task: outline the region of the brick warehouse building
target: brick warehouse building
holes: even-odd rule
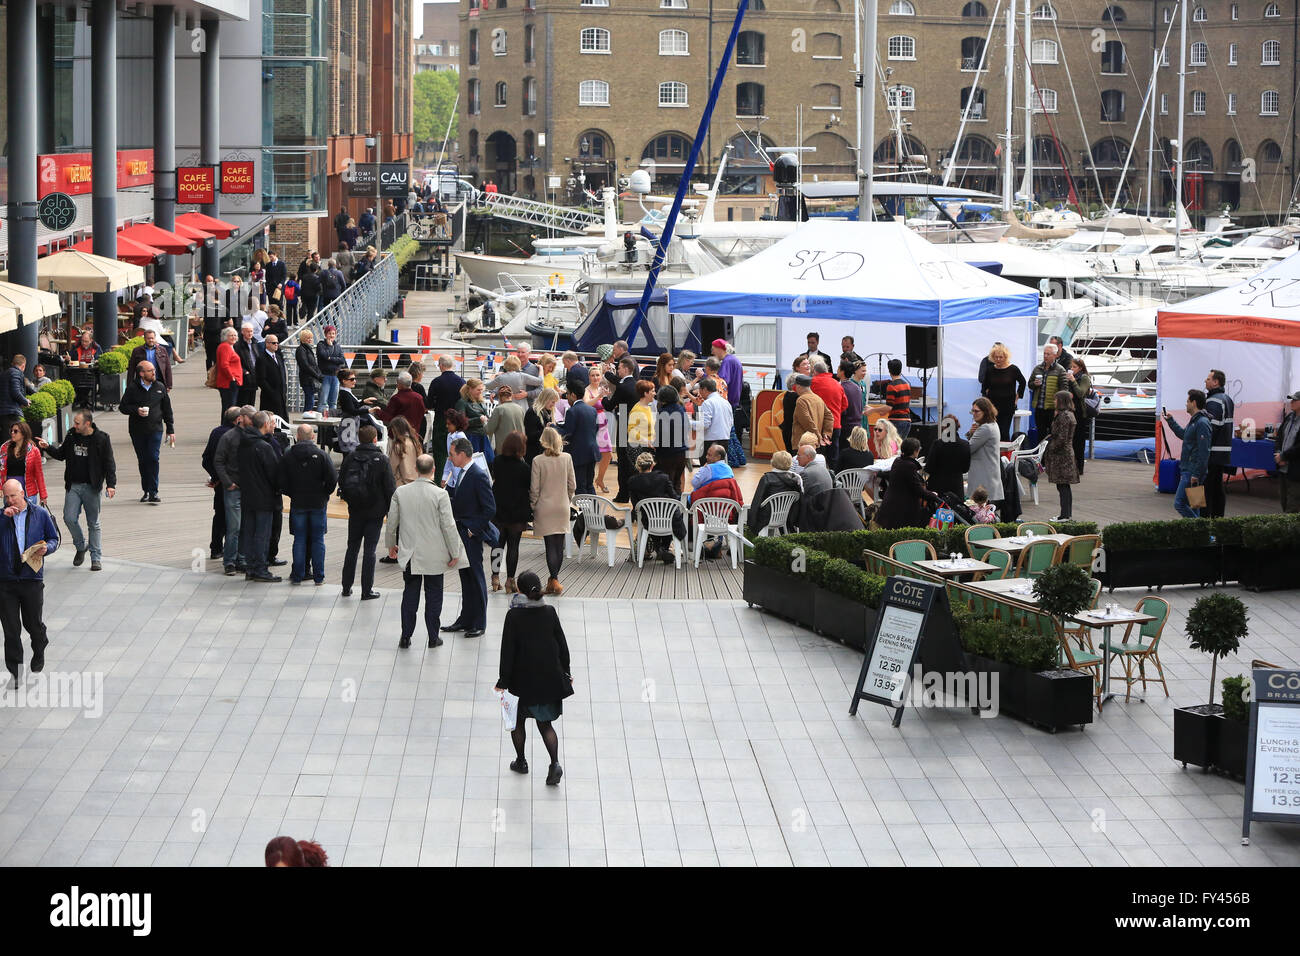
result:
[[[542,197],[548,174],[562,177],[582,171],[591,189],[653,158],[658,188],[671,188],[690,147],[735,10],[690,0],[469,0],[460,10],[462,165],[476,180],[492,179],[509,191]],[[1174,198],[1172,139],[1177,136],[1178,16],[1175,2],[1034,0],[1028,16],[1017,6],[1013,140],[1017,188],[1023,179],[1026,68],[1032,85],[1035,190],[1041,200],[1065,197],[1071,180],[1084,201],[1112,201],[1130,145],[1137,139],[1122,199],[1145,199],[1148,123],[1137,129],[1154,53],[1172,27],[1157,87],[1153,212]],[[1276,214],[1289,206],[1295,177],[1296,2],[1205,2],[1189,7],[1185,195],[1191,207],[1214,210],[1227,202],[1245,215]],[[881,0],[877,43],[885,87],[877,95],[875,161],[879,177],[914,165],[917,178],[937,181],[951,158],[954,183],[1000,192],[1005,92],[1005,2],[996,12],[994,0]],[[725,144],[733,144],[726,185],[732,191],[766,192],[769,187],[751,142],[790,147],[800,141],[797,108],[802,105],[802,144],[817,149],[804,157],[806,178],[851,178],[855,148],[854,25],[850,0],[753,0],[697,167],[700,179],[712,173]],[[959,153],[952,157],[963,107],[970,106]]]

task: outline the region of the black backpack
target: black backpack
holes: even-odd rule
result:
[[[359,456],[354,452],[344,463],[340,471],[338,485],[340,495],[348,505],[350,509],[363,510],[376,504],[379,494],[379,481],[377,467],[389,467],[382,457],[377,455]]]
[[[321,277],[322,290],[329,299],[337,298],[343,291],[342,286],[337,275],[334,270],[326,270]]]

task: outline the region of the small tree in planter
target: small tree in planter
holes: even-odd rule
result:
[[[1059,564],[1048,568],[1034,580],[1033,589],[1039,607],[1060,622],[1068,619],[1088,607],[1092,603],[1093,588],[1092,579],[1088,570],[1077,565]]]
[[[1218,750],[1223,708],[1213,702],[1218,659],[1236,652],[1248,632],[1248,616],[1246,607],[1240,598],[1217,592],[1199,598],[1188,613],[1186,628],[1190,648],[1210,654],[1212,659],[1209,701],[1206,705],[1176,708],[1174,716],[1174,757],[1185,765],[1191,763],[1206,769],[1219,763]]]
[[[1249,744],[1249,704],[1243,695],[1248,680],[1243,674],[1222,679],[1222,713],[1218,727],[1218,745],[1214,763],[1215,767],[1235,777],[1244,779],[1246,771],[1247,751]]]

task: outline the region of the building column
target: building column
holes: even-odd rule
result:
[[[92,208],[93,248],[96,255],[116,259],[117,253],[116,191],[117,187],[116,0],[93,0],[92,15],[91,109],[92,127]],[[94,324],[96,340],[107,350],[117,344],[117,293],[95,293],[94,300]]]
[[[204,38],[204,45],[200,58],[200,164],[217,167],[220,161],[220,52],[219,37],[220,21],[213,19],[205,19],[201,22]],[[219,243],[214,242],[212,246],[203,248],[201,259],[203,273],[221,282]],[[213,217],[219,217],[218,202],[202,206],[203,213]]]
[[[175,167],[175,32],[174,9],[170,4],[154,7],[153,18],[153,107],[154,129],[154,219],[156,226],[171,231],[175,225],[176,174]],[[156,271],[157,280],[171,284],[175,283],[175,258],[168,254]]]
[[[9,282],[36,288],[37,129],[37,17],[35,0],[6,0],[8,166],[8,257]],[[8,354],[21,353],[27,357],[29,371],[36,362],[39,322],[25,322],[9,338]]]
[[[54,39],[55,23],[55,11],[47,7],[37,13],[37,36],[38,58],[37,85],[38,109],[37,121],[38,125],[37,142],[38,154],[55,153],[54,69],[55,49]]]

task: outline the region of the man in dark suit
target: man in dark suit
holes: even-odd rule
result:
[[[604,379],[613,391],[600,399],[606,412],[614,412],[614,421],[610,423],[610,433],[617,455],[617,469],[619,489],[614,501],[618,503],[627,503],[629,499],[628,482],[635,471],[627,432],[631,408],[639,402],[635,386],[638,364],[634,358],[626,354],[619,360],[617,373],[608,371]]]
[[[430,382],[427,388],[426,407],[434,412],[434,421],[430,440],[436,465],[435,474],[441,475],[447,458],[447,429],[445,415],[448,410],[454,408],[461,397],[460,390],[465,384],[465,380],[453,370],[454,362],[451,356],[443,355],[438,359],[439,375]]]
[[[561,357],[561,362],[565,370],[565,379],[570,382],[576,382],[580,385],[579,394],[583,394],[590,383],[590,374],[588,368],[582,363],[577,354],[571,351],[567,351]]]
[[[240,406],[254,404],[257,390],[257,368],[263,346],[254,339],[254,326],[246,321],[241,328],[241,335],[234,345],[234,350],[239,357],[243,368],[243,383],[239,388],[236,401]]]
[[[0,521],[0,624],[3,628],[6,667],[17,685],[21,678],[23,659],[21,627],[26,627],[32,643],[32,672],[42,672],[48,638],[43,620],[43,570],[34,570],[22,557],[25,550],[34,546],[41,557],[46,557],[59,547],[59,535],[48,513],[42,508],[28,504],[22,484],[13,478],[3,484],[4,508]]]
[[[265,286],[267,294],[272,302],[283,305],[281,297],[274,294],[276,290],[281,290],[287,278],[287,267],[275,252],[270,252],[268,261],[265,266]]]
[[[498,536],[491,522],[497,510],[488,471],[473,464],[473,447],[467,438],[457,438],[450,447],[449,456],[454,466],[463,470],[460,479],[453,492],[452,509],[459,533],[467,554],[467,566],[459,570],[462,598],[461,612],[452,624],[442,627],[442,631],[453,632],[464,631],[467,638],[479,637],[485,632],[487,591],[483,565],[483,545],[495,546]]]
[[[167,348],[158,344],[156,332],[150,328],[143,331],[144,344],[137,347],[132,351],[128,365],[128,383],[137,380],[140,361],[148,361],[155,367],[158,380],[162,382],[169,392],[173,386],[171,359]]]
[[[576,484],[576,494],[594,495],[594,472],[600,453],[597,441],[597,411],[583,400],[584,387],[570,377],[567,387],[570,405],[563,422],[557,426],[566,443],[574,468]]]
[[[265,336],[264,349],[258,360],[256,377],[257,385],[261,391],[261,409],[275,414],[288,421],[287,400],[287,375],[277,336],[273,334]]]
[[[278,484],[279,458],[273,440],[274,421],[266,411],[253,415],[252,423],[244,428],[245,437],[239,448],[239,465],[241,500],[241,548],[246,564],[246,580],[261,583],[277,583],[282,579],[269,571],[273,519],[282,512],[282,501]]]

